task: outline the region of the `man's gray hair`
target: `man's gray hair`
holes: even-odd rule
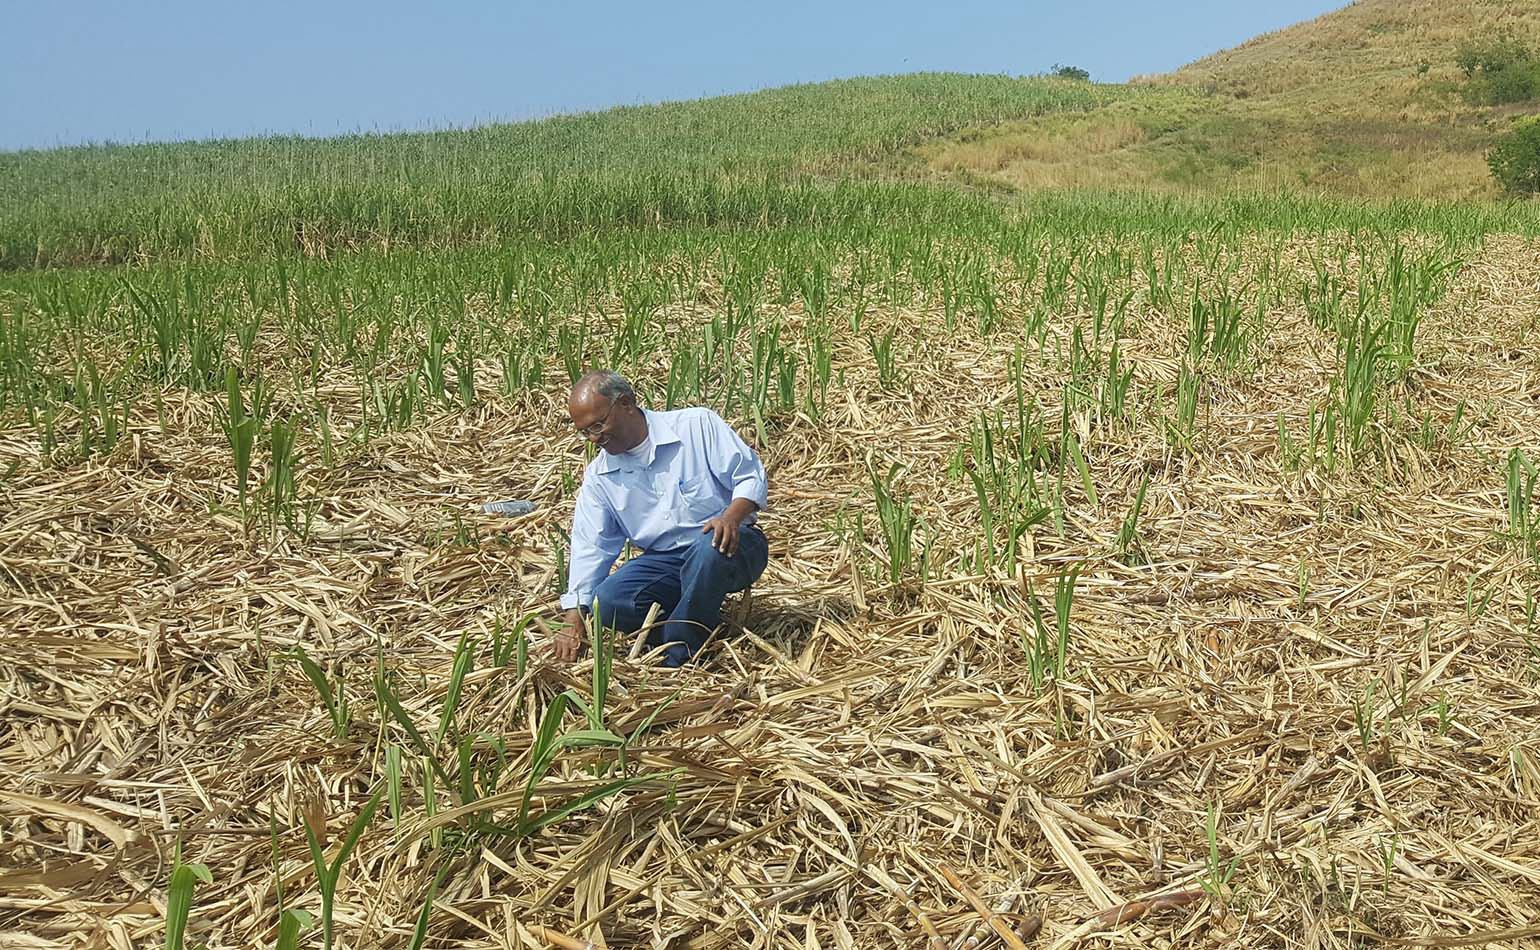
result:
[[[603,398],[610,401],[615,401],[628,396],[636,403],[636,393],[629,381],[619,373],[608,370],[593,370],[582,376],[574,387],[575,390],[590,388]]]

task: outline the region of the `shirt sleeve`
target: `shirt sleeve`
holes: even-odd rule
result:
[[[576,500],[571,538],[567,590],[560,598],[560,607],[567,610],[590,606],[594,598],[594,590],[608,575],[610,569],[627,540],[588,476],[581,486]]]
[[[703,422],[707,459],[713,474],[724,485],[731,489],[732,499],[745,498],[753,502],[761,512],[768,508],[768,478],[764,465],[755,451],[715,412],[707,410]]]

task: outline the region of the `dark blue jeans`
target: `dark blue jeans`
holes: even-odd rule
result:
[[[768,543],[760,528],[746,525],[741,528],[737,554],[729,558],[712,547],[712,533],[704,532],[693,544],[667,551],[648,551],[626,562],[595,588],[595,607],[600,621],[607,627],[630,633],[640,629],[652,604],[657,603],[666,623],[648,633],[649,646],[668,645],[662,658],[663,665],[677,668],[693,657],[719,623],[723,601],[728,593],[744,590],[762,574],[768,561]]]

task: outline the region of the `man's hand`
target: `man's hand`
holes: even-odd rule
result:
[[[558,662],[569,663],[575,661],[586,633],[582,612],[578,608],[566,612],[566,625],[558,630],[553,641],[553,656]]]
[[[733,500],[722,514],[706,521],[703,526],[703,533],[709,532],[713,534],[712,545],[725,557],[734,557],[738,550],[741,523],[751,513],[757,509],[757,505],[748,499],[738,498]]]

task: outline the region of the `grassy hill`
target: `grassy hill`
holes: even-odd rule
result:
[[[1145,92],[1087,115],[1050,117],[1013,124],[966,142],[931,143],[917,153],[941,173],[1016,187],[1097,186],[1167,190],[1282,188],[1345,196],[1451,199],[1496,197],[1483,156],[1494,135],[1530,106],[1479,107],[1464,102],[1455,55],[1461,44],[1507,31],[1526,43],[1540,37],[1540,12],[1533,5],[1487,2],[1456,4],[1366,0],[1197,61],[1171,74],[1138,80]]]
[[[935,218],[937,207],[967,202],[955,186],[1005,194],[1068,188],[1189,194],[1263,190],[1351,198],[1465,199],[1497,197],[1483,157],[1494,135],[1528,108],[1467,104],[1454,54],[1463,43],[1507,31],[1526,43],[1540,37],[1540,13],[1516,4],[1367,1],[1209,56],[1172,73],[1117,86],[1048,79],[926,74],[856,79],[465,130],[316,140],[277,137],[163,145],[89,147],[0,154],[0,172],[12,199],[0,206],[0,269],[302,252],[313,257],[348,249],[439,248],[620,229],[810,222],[851,216],[863,220]]]
[[[807,194],[811,179],[860,180],[906,147],[965,128],[1059,112],[1088,110],[1118,99],[1122,89],[1074,81],[914,73],[803,85],[704,100],[635,107],[466,130],[317,140],[277,137],[164,145],[60,149],[0,155],[0,178],[10,183],[9,200],[0,207],[0,269],[299,251],[316,255],[347,248],[434,247],[668,223],[733,224],[828,217],[856,207],[870,214],[902,197],[857,187]]]

